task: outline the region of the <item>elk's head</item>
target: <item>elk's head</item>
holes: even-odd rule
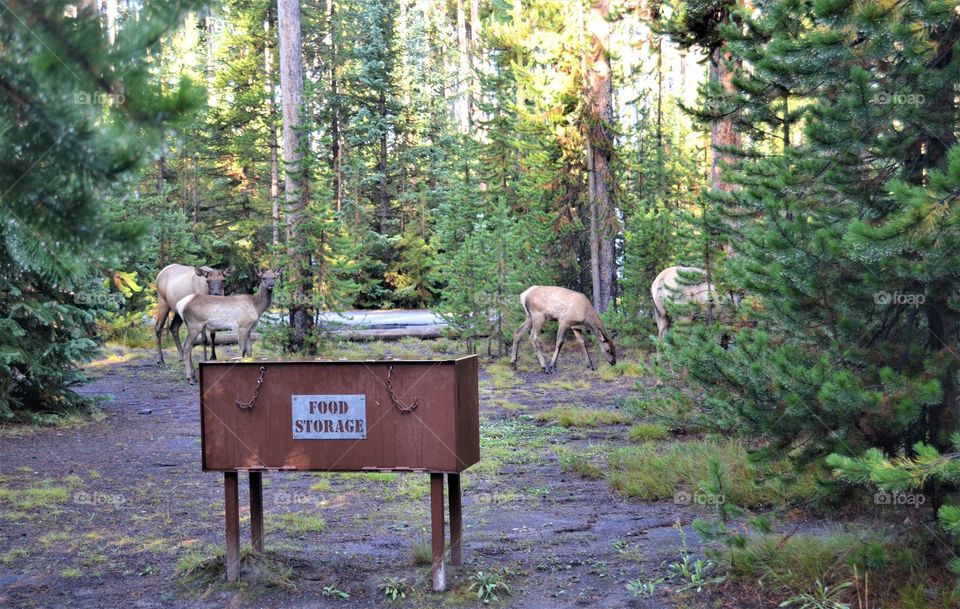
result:
[[[605,333],[600,338],[600,347],[607,360],[610,365],[616,365],[616,357],[615,346],[610,336]]]
[[[274,290],[276,284],[276,280],[281,271],[279,270],[274,270],[258,271],[258,275],[260,278],[260,283],[261,289],[265,289],[271,292]]]
[[[221,271],[207,266],[203,266],[196,269],[196,274],[201,277],[205,278],[210,295],[221,296],[224,294],[224,283],[226,276],[230,274],[230,270]]]

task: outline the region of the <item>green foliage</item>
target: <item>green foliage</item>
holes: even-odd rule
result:
[[[378,587],[386,599],[391,602],[395,602],[406,598],[407,594],[411,590],[405,578],[391,577],[386,578]]]
[[[707,34],[688,23],[691,37],[727,44],[734,73],[731,92],[717,84],[705,90],[703,121],[725,109],[734,114],[741,133],[750,134],[725,177],[739,188],[709,193],[709,200],[737,254],[726,261],[722,276],[747,292],[746,313],[756,326],[735,332],[735,348],[725,351],[716,344],[717,328],[670,332],[665,352],[673,369],[706,388],[706,415],[726,429],[769,440],[761,454],[775,459],[787,454],[799,463],[835,454],[856,455],[874,446],[921,461],[917,441],[944,451],[957,427],[957,360],[945,347],[958,341],[960,309],[954,296],[960,289],[957,274],[956,194],[960,188],[960,152],[950,148],[957,119],[950,100],[960,76],[960,63],[955,55],[937,55],[956,44],[959,34],[944,21],[946,7],[938,3],[910,3],[882,8],[876,4],[771,2],[759,12],[735,11],[735,22]],[[950,491],[956,482],[936,477],[929,482]]]
[[[509,586],[506,582],[506,573],[504,569],[498,572],[488,572],[478,571],[469,577],[469,581],[468,590],[476,593],[476,598],[486,604],[498,601],[500,595],[511,595],[511,590]]]
[[[115,45],[108,45],[100,20],[88,11],[67,17],[68,2],[54,1],[3,6],[8,15],[0,23],[5,50],[0,63],[0,153],[0,190],[4,195],[0,214],[0,421],[35,416],[28,413],[58,412],[89,408],[92,404],[71,389],[84,379],[76,367],[96,354],[95,323],[97,316],[116,310],[125,299],[100,277],[115,277],[128,296],[133,296],[133,275],[119,271],[121,254],[144,230],[139,218],[112,216],[100,201],[142,161],[158,121],[175,127],[197,102],[198,91],[188,78],[163,88],[152,82],[147,56],[153,38],[177,25],[189,3],[173,2],[150,6],[120,29]]]

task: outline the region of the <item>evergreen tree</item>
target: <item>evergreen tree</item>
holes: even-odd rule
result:
[[[908,456],[918,440],[944,451],[957,428],[956,359],[950,348],[958,339],[957,276],[953,267],[955,183],[945,150],[955,142],[956,109],[953,94],[960,72],[960,62],[953,49],[960,34],[952,3],[917,2],[895,5],[841,2],[818,2],[805,10],[811,26],[803,29],[773,27],[784,15],[774,10],[755,27],[765,32],[750,43],[749,61],[765,66],[761,75],[746,69],[733,83],[755,131],[784,119],[783,98],[756,84],[774,74],[791,89],[803,109],[800,141],[773,149],[763,140],[746,152],[740,169],[729,174],[742,188],[721,197],[737,240],[737,254],[728,261],[726,271],[753,303],[747,312],[759,326],[739,333],[736,350],[721,351],[709,329],[683,340],[670,338],[673,368],[686,370],[710,390],[707,405],[732,427],[772,440],[767,451],[811,460],[833,451],[851,456],[873,445],[890,454]]]
[[[83,378],[76,366],[96,354],[93,325],[97,314],[115,307],[116,300],[107,294],[102,277],[123,277],[115,274],[119,252],[144,231],[138,218],[118,222],[100,202],[109,187],[138,166],[159,122],[172,124],[197,102],[196,90],[186,79],[164,95],[151,82],[148,50],[160,35],[179,24],[189,2],[151,3],[137,19],[129,19],[111,45],[96,13],[66,1],[5,5],[6,16],[0,23],[4,48],[0,67],[0,190],[3,200],[0,219],[0,420],[26,415],[26,411],[53,412],[79,407],[87,403],[71,389]]]

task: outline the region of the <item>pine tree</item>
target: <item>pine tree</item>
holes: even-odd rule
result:
[[[113,277],[121,248],[128,247],[144,230],[138,218],[118,222],[100,203],[108,188],[138,166],[160,120],[172,126],[197,102],[197,91],[186,79],[163,95],[151,81],[148,51],[156,37],[178,25],[190,2],[151,3],[137,19],[128,20],[111,45],[98,15],[83,7],[77,13],[73,2],[53,1],[4,6],[7,16],[0,21],[4,50],[0,61],[0,190],[3,200],[0,219],[0,420],[27,416],[27,412],[58,412],[89,404],[71,389],[84,378],[77,366],[97,353],[93,325],[98,313],[115,308],[117,300],[105,291],[103,277]]]
[[[775,74],[798,98],[787,122],[800,121],[800,138],[788,146],[759,140],[729,177],[742,188],[720,198],[737,238],[737,255],[728,260],[726,271],[753,303],[747,313],[759,326],[739,333],[736,348],[727,352],[717,347],[710,329],[681,341],[671,339],[673,368],[686,370],[709,389],[708,405],[720,421],[771,441],[768,451],[808,460],[834,452],[851,456],[873,446],[893,455],[909,456],[918,440],[944,451],[957,428],[956,345],[960,311],[954,297],[960,287],[953,263],[956,229],[953,221],[956,184],[946,150],[955,142],[956,107],[952,93],[960,76],[960,59],[953,50],[960,33],[951,4],[924,2],[899,4],[817,2],[805,13],[811,24],[802,30],[772,27],[784,14],[772,10],[744,59],[763,68],[762,73],[744,71],[733,81],[755,131],[784,120],[783,98],[756,84]]]

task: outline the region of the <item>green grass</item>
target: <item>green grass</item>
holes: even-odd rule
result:
[[[816,495],[815,476],[812,472],[791,480],[792,466],[785,461],[756,466],[749,463],[746,449],[741,442],[734,440],[715,441],[695,440],[693,441],[648,443],[617,449],[609,457],[610,470],[606,477],[614,489],[626,496],[654,500],[670,499],[679,491],[697,491],[708,478],[708,463],[715,458],[720,464],[727,480],[725,500],[744,507],[778,506],[810,499]],[[778,482],[777,475],[790,482]]]
[[[324,531],[326,526],[326,522],[321,516],[313,514],[293,513],[285,513],[280,516],[277,529],[283,532],[293,535],[302,535],[310,533],[320,533]]]
[[[51,479],[44,479],[38,484],[18,489],[7,486],[0,487],[0,504],[8,504],[20,511],[30,511],[40,509],[51,509],[70,500],[72,492],[83,483],[77,476],[71,476],[62,480],[58,483]]]
[[[641,442],[655,440],[661,440],[665,438],[669,435],[669,431],[666,426],[656,423],[638,423],[628,428],[626,435],[628,440],[635,442]]]
[[[523,383],[522,379],[516,377],[508,362],[504,361],[490,364],[484,369],[490,376],[490,384],[496,389],[502,390],[517,387]]]
[[[887,609],[945,609],[956,606],[949,593],[955,578],[948,574],[939,559],[933,558],[927,563],[930,539],[886,538],[874,531],[859,533],[827,531],[814,533],[801,533],[784,537],[768,534],[749,537],[742,547],[735,547],[720,553],[732,580],[751,585],[761,582],[764,591],[773,596],[773,602],[778,603],[794,595],[812,591],[817,580],[832,587],[845,582],[858,582],[862,585],[867,574],[870,592],[870,607],[883,607]],[[856,598],[853,589],[845,601],[856,607]]]
[[[545,391],[565,391],[588,390],[592,387],[588,381],[582,380],[576,380],[556,379],[550,381],[540,382],[535,385],[538,389]]]
[[[74,567],[69,567],[60,571],[60,576],[71,579],[76,579],[82,577],[82,572],[78,568]]]
[[[599,375],[602,380],[607,382],[616,380],[620,378],[641,378],[646,372],[644,368],[641,364],[630,362],[620,362],[612,366],[602,365],[599,369]]]
[[[627,424],[632,421],[632,417],[625,413],[619,411],[568,406],[559,406],[536,415],[537,420],[543,422],[553,422],[565,428],[594,427],[602,425],[610,425]]]
[[[327,477],[318,481],[311,485],[310,490],[316,492],[328,492],[332,491],[332,486],[331,482]]]
[[[0,555],[0,564],[7,566],[13,565],[21,561],[30,555],[26,549],[22,548],[13,548],[1,554]]]
[[[587,479],[598,479],[603,477],[603,472],[600,466],[599,466],[591,460],[593,455],[580,450],[574,450],[558,447],[555,451],[562,469],[565,472],[575,473]]]
[[[411,547],[411,557],[414,565],[419,566],[432,565],[432,546],[430,538],[425,533],[416,539]]]

